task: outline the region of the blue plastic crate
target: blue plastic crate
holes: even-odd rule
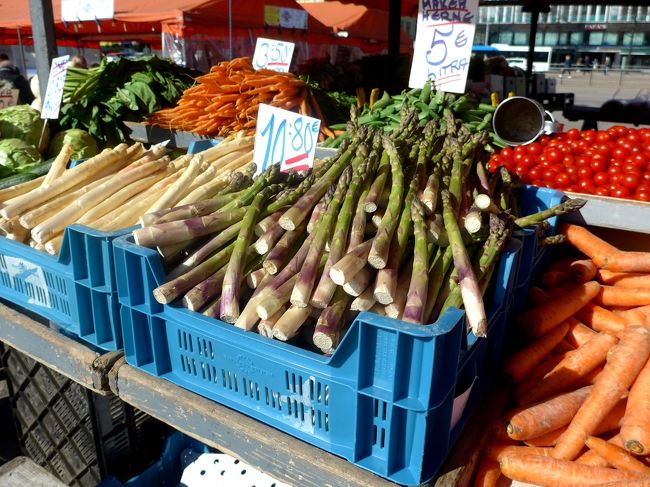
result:
[[[515,232],[515,238],[520,240],[522,244],[514,296],[514,312],[518,313],[523,310],[526,304],[530,284],[538,276],[548,263],[550,259],[551,251],[550,247],[543,247],[537,244],[540,237],[535,229],[525,229]],[[532,214],[559,204],[566,197],[563,192],[547,188],[526,185],[521,188],[519,202],[521,215]],[[557,224],[557,216],[547,220],[551,228],[545,235],[555,235]]]
[[[123,348],[113,258],[112,239],[129,231],[101,232],[79,225],[72,225],[65,230],[62,246],[58,257],[49,255],[21,243],[0,236],[0,297],[57,324],[64,331],[102,350],[113,351]]]
[[[504,253],[499,265],[489,312],[488,337],[479,339],[467,332],[463,312],[452,308],[433,325],[414,325],[368,313],[360,313],[333,355],[326,357],[280,341],[271,340],[175,305],[161,305],[153,299],[152,290],[166,280],[162,262],[156,251],[135,245],[131,235],[114,240],[114,254],[123,328],[126,360],[131,365],[230,407],[350,461],[377,474],[403,484],[419,484],[434,476],[469,415],[494,377],[505,326],[510,314],[511,297],[519,252],[515,249]],[[472,384],[466,410],[452,431],[451,420],[457,384]]]
[[[97,487],[177,487],[180,483],[184,468],[202,453],[206,453],[210,451],[207,446],[192,438],[177,431],[173,431],[166,439],[160,459],[150,466],[143,472],[123,483],[111,476],[103,480]]]

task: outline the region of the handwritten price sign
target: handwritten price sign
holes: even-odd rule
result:
[[[58,118],[62,98],[65,79],[67,74],[69,55],[53,58],[41,114],[41,118],[46,119],[54,119]]]
[[[282,171],[293,169],[297,171],[303,171],[313,166],[314,155],[320,126],[320,120],[260,103],[257,118],[257,126],[255,142],[254,161],[257,166],[257,174],[261,173],[273,164],[280,162]]]
[[[294,43],[262,38],[257,38],[256,47],[253,59],[253,65],[255,69],[261,69],[265,68],[281,72],[288,72],[294,49]]]
[[[420,0],[417,31],[409,83],[411,88],[421,88],[427,80],[432,80],[436,88],[446,92],[463,93],[465,88],[475,29],[476,16],[478,9],[478,0]]]
[[[114,0],[61,0],[61,18],[65,21],[94,21],[98,19],[109,19],[114,17]]]

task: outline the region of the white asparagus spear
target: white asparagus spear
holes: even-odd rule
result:
[[[38,242],[42,243],[50,239],[52,236],[61,231],[68,225],[72,224],[88,210],[99,202],[118,191],[126,185],[159,170],[161,166],[165,166],[169,160],[167,156],[160,159],[148,162],[134,169],[116,174],[112,178],[86,193],[63,210],[47,220],[36,226],[32,231],[32,238]]]
[[[20,216],[19,221],[24,228],[31,229],[49,218],[87,192],[108,180],[112,176],[108,175],[91,183],[81,186],[77,186],[37,207]]]
[[[185,188],[189,186],[198,173],[203,162],[202,156],[198,155],[195,155],[190,162],[189,166],[185,169],[178,180],[168,188],[162,197],[149,208],[148,213],[174,206],[181,198],[179,196]]]
[[[227,186],[228,182],[228,175],[232,173],[229,170],[214,179],[193,190],[174,206],[181,206],[193,203],[210,198],[216,194],[219,191]]]
[[[0,212],[1,215],[6,218],[11,218],[19,215],[62,193],[81,182],[93,180],[97,173],[109,167],[121,167],[129,153],[124,144],[109,153],[103,153],[74,168],[69,170],[50,184],[45,186],[40,186],[29,192],[13,199],[11,204],[7,204]]]
[[[291,306],[277,321],[274,325],[272,330],[274,338],[284,341],[286,341],[296,336],[301,327],[310,316],[312,310],[312,306],[300,307]]]
[[[53,255],[57,255],[60,251],[63,239],[63,234],[61,233],[50,240],[44,244],[45,249],[49,254]]]
[[[76,222],[83,225],[91,226],[92,223],[111,211],[122,206],[126,202],[135,196],[139,195],[145,190],[168,175],[169,173],[166,169],[162,169],[140,180],[135,181],[121,189],[97,205],[93,207]]]
[[[51,183],[65,172],[68,163],[73,153],[74,149],[72,145],[65,143],[56,157],[43,181],[42,185],[46,185]]]
[[[0,202],[6,202],[9,200],[22,195],[40,186],[44,179],[45,179],[45,175],[26,182],[1,190],[0,191]]]

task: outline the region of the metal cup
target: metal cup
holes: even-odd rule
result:
[[[496,134],[502,141],[511,146],[524,145],[534,142],[542,134],[557,133],[560,129],[560,125],[548,111],[537,101],[526,97],[514,96],[504,100],[497,106],[493,118],[493,127]]]

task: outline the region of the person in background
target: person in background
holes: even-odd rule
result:
[[[571,56],[572,55],[568,54],[565,57],[564,63],[563,64],[563,68],[560,74],[560,77],[564,77],[563,76],[565,72],[568,74],[568,78],[571,78],[571,71],[572,61]]]
[[[88,67],[87,61],[84,56],[79,55],[75,55],[69,62],[69,66],[72,67],[87,69]]]
[[[19,89],[18,104],[30,104],[34,99],[28,82],[21,74],[18,68],[10,61],[9,56],[5,53],[0,53],[0,90],[11,89]]]
[[[607,75],[609,70],[610,68],[611,70],[611,60],[610,56],[606,56],[604,60],[604,74]]]

